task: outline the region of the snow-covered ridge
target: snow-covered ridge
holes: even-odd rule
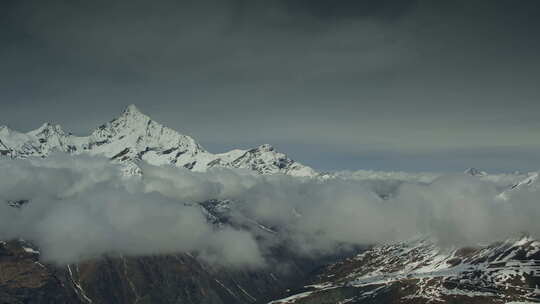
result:
[[[538,302],[540,298],[539,280],[540,276],[540,242],[528,236],[496,243],[487,246],[456,248],[442,248],[430,238],[422,237],[406,241],[375,246],[356,256],[328,266],[323,270],[311,284],[306,286],[297,293],[270,303],[311,303],[310,299],[324,298],[325,294],[341,289],[357,289],[354,293],[334,293],[342,303],[364,303],[363,300],[372,300],[365,303],[386,303],[387,295],[392,294],[393,303],[504,303],[512,301],[531,301]]]
[[[63,152],[75,155],[79,154],[102,155],[118,162],[125,163],[129,174],[137,174],[139,170],[136,164],[140,160],[153,165],[162,166],[182,167],[196,171],[204,171],[213,167],[239,168],[252,170],[261,174],[285,174],[295,176],[313,177],[319,175],[313,169],[294,161],[282,153],[278,152],[270,145],[262,145],[253,149],[245,150],[236,149],[225,153],[215,154],[208,152],[191,137],[177,132],[154,121],[149,117],[138,110],[136,106],[130,104],[119,117],[98,127],[87,136],[75,136],[64,131],[61,126],[48,123],[43,124],[40,128],[26,133],[19,132],[11,129],[6,126],[0,126],[0,156],[15,158],[40,157],[46,157],[53,152]]]

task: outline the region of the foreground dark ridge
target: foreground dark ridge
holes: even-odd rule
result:
[[[21,240],[0,243],[0,303],[224,303],[289,303],[310,304],[333,303],[481,303],[540,302],[540,242],[525,236],[519,240],[502,242],[479,248],[442,249],[428,239],[420,239],[388,245],[376,246],[356,256],[345,257],[310,274],[309,269],[314,270],[318,265],[305,260],[283,257],[292,267],[288,274],[275,272],[271,269],[259,270],[235,270],[209,265],[188,254],[181,254],[139,257],[109,256],[98,260],[63,266],[50,265],[39,262],[39,251],[30,244]]]
[[[235,270],[204,263],[189,254],[177,254],[141,257],[109,256],[97,260],[62,266],[49,265],[39,262],[39,251],[26,242],[20,241],[0,242],[0,303],[20,304],[25,303],[93,303],[97,304],[122,303],[186,303],[193,304],[206,303],[210,304],[247,303],[264,303],[276,297],[290,285],[294,286],[298,284],[297,280],[304,280],[307,274],[305,270],[315,267],[307,261],[294,261],[289,258],[290,272],[281,273],[270,270]]]

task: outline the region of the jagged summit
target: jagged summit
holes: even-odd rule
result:
[[[316,172],[312,169],[288,158],[285,154],[277,152],[272,146],[267,144],[248,150],[236,149],[222,154],[213,154],[207,151],[191,137],[178,132],[154,121],[148,116],[140,111],[135,105],[131,104],[126,107],[118,117],[98,127],[87,136],[75,136],[64,131],[60,125],[45,123],[40,127],[27,133],[16,132],[6,127],[0,127],[0,155],[15,158],[24,158],[32,156],[47,157],[52,151],[59,151],[71,154],[81,154],[102,155],[108,157],[117,162],[126,163],[129,173],[134,174],[138,173],[137,161],[144,161],[153,165],[181,167],[197,171],[203,171],[213,167],[224,167],[249,169],[261,174],[286,174],[296,176],[317,176]]]
[[[134,104],[131,104],[124,108],[124,109],[120,115],[120,116],[115,119],[116,120],[122,120],[127,121],[132,123],[141,122],[147,122],[152,120],[149,116],[141,112]]]
[[[101,130],[105,128],[113,129],[118,132],[124,129],[137,129],[140,131],[144,131],[152,120],[148,115],[142,113],[135,105],[131,104],[125,108],[119,116],[115,118],[111,121],[105,124],[100,126],[97,130]]]
[[[35,136],[39,137],[40,135],[47,136],[50,134],[60,134],[64,135],[65,133],[61,126],[57,124],[54,124],[47,122],[43,124],[43,125],[36,129],[28,132],[26,134],[31,136]]]
[[[135,104],[131,104],[127,106],[126,106],[122,114],[125,115],[129,114],[134,115],[142,115],[146,116],[141,112]]]

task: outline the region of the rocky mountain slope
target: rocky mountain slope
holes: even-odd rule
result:
[[[100,155],[125,164],[126,174],[139,174],[137,163],[143,160],[151,165],[181,167],[196,171],[204,171],[210,168],[219,167],[249,169],[261,174],[282,174],[312,177],[318,175],[313,169],[292,160],[282,153],[278,152],[270,145],[262,145],[253,149],[243,150],[238,149],[219,154],[213,154],[207,151],[191,137],[177,132],[154,121],[149,117],[138,110],[135,105],[129,105],[118,118],[100,126],[87,136],[76,136],[64,131],[61,126],[45,123],[38,129],[25,133],[18,132],[5,126],[0,126],[0,156],[15,158],[40,157],[45,157],[56,151],[72,154],[79,154]]]
[[[527,237],[516,240],[508,241],[475,248],[442,248],[428,238],[420,238],[404,242],[376,246],[362,253],[326,267],[307,284],[282,299],[270,302],[274,304],[283,303],[432,303],[507,303],[515,301],[540,302],[540,242]]]
[[[471,247],[444,247],[431,237],[420,237],[410,240],[373,246],[365,251],[356,255],[328,265],[313,275],[299,287],[291,290],[269,303],[274,304],[296,303],[300,304],[345,303],[411,303],[464,303],[540,303],[540,242],[525,234],[522,238]],[[500,193],[494,200],[508,200],[522,191],[531,192],[539,191],[538,172],[491,175],[475,169],[470,169],[464,172],[481,179],[494,182],[500,186]]]
[[[109,256],[97,260],[63,266],[45,264],[39,261],[39,250],[26,242],[18,239],[18,241],[0,242],[0,304],[35,303],[127,303],[214,303],[218,304],[239,303],[262,303],[294,281],[304,269],[303,265],[291,264],[292,270],[296,272],[295,276],[275,272],[263,271],[237,270],[222,268],[203,263],[195,257],[189,254],[160,255],[143,257]]]

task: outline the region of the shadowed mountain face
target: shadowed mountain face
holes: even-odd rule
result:
[[[278,296],[291,286],[299,286],[308,279],[311,273],[331,261],[338,261],[342,256],[330,256],[313,259],[301,257],[283,247],[274,249],[272,255],[273,263],[271,267],[256,269],[230,268],[205,262],[189,253],[133,257],[113,254],[97,259],[69,265],[56,265],[40,262],[39,248],[23,240],[0,242],[0,303],[131,303],[186,303],[195,304],[202,303],[215,304],[242,303],[265,303]]]
[[[282,288],[287,281],[280,275],[267,272],[232,271],[213,267],[203,264],[188,254],[142,257],[137,258],[120,256],[108,257],[99,260],[64,266],[45,265],[38,262],[39,253],[31,249],[27,243],[20,241],[13,241],[0,244],[0,303],[194,303],[248,303],[267,298]]]
[[[38,253],[29,248],[27,243],[13,241],[2,243],[0,250],[0,267],[2,271],[0,278],[0,303],[211,303],[254,303],[257,299],[263,301],[284,287],[287,282],[281,275],[266,272],[232,271],[216,268],[203,264],[188,254],[134,258],[121,256],[104,258],[97,261],[93,261],[61,267],[52,265],[41,264],[38,259]]]

